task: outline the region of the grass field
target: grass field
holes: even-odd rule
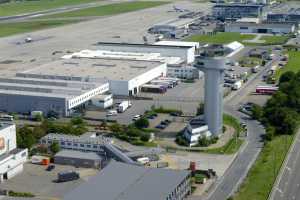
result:
[[[136,1],[132,2],[129,2],[117,3],[106,5],[90,8],[67,12],[51,15],[45,16],[41,18],[57,18],[74,17],[95,16],[99,16],[112,15],[129,12],[144,9],[153,7],[161,5],[168,3],[169,2],[159,1]]]
[[[78,22],[74,20],[50,20],[48,21],[42,21],[28,22],[8,23],[1,23],[0,26],[0,37],[8,36],[10,35],[27,32],[31,32],[37,30],[54,27],[63,25],[71,23]]]
[[[235,41],[243,42],[243,40],[250,40],[254,38],[256,36],[254,35],[250,35],[237,33],[233,33],[221,32],[214,35],[195,35],[190,37],[185,40],[189,41],[193,41],[203,43],[207,43],[224,44],[229,43]]]
[[[264,45],[278,45],[286,43],[289,38],[288,36],[262,36],[260,39],[260,40],[264,40],[265,41]]]
[[[98,1],[102,1],[100,0],[41,0],[37,1],[13,1],[10,3],[0,4],[0,16],[8,16],[33,12],[56,8],[64,6],[72,5],[81,4]]]
[[[287,65],[283,67],[284,68],[278,70],[276,73],[276,78],[278,79],[281,75],[283,73],[289,71],[297,72],[300,71],[300,52],[296,51],[288,51],[289,59]]]
[[[238,193],[234,196],[233,200],[266,200],[273,186],[274,182],[291,144],[294,136],[288,135],[283,136],[279,136],[275,137],[272,141],[267,143],[263,149],[254,165],[251,169],[245,181],[241,187]]]

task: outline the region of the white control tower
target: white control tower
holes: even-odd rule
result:
[[[209,131],[215,136],[219,136],[222,132],[223,122],[223,94],[224,72],[226,64],[226,56],[209,56],[214,54],[208,53],[203,56],[197,57],[195,67],[204,72],[205,74],[205,91],[204,114],[204,118],[205,122],[208,126]]]

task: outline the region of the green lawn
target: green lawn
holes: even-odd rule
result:
[[[81,4],[98,1],[102,1],[100,0],[38,0],[36,1],[13,1],[9,3],[1,4],[0,5],[0,16],[8,16],[33,12],[56,8],[64,6],[72,5]]]
[[[284,160],[287,152],[293,140],[293,136],[289,135],[284,135],[280,136],[276,136],[272,141],[267,143],[263,149],[254,165],[251,169],[246,179],[240,189],[238,193],[234,196],[233,200],[266,200],[272,188],[277,175]]]
[[[289,38],[288,36],[262,36],[260,39],[260,40],[264,40],[265,41],[264,45],[278,45],[286,43]]]
[[[51,15],[42,17],[43,18],[56,18],[73,17],[94,16],[100,16],[111,15],[129,12],[144,9],[153,7],[161,5],[168,3],[169,2],[157,1],[136,1],[132,2],[129,2],[117,3],[90,8],[74,11]]]
[[[281,75],[282,74],[285,72],[290,71],[296,72],[300,71],[300,52],[296,51],[288,51],[289,59],[287,65],[280,69],[276,72],[276,78],[278,79]]]
[[[51,20],[47,21],[42,21],[28,22],[8,23],[0,23],[0,37],[2,37],[15,34],[27,32],[31,32],[37,30],[54,27],[76,22],[78,22],[74,20]]]
[[[254,35],[244,34],[236,33],[220,32],[214,35],[195,35],[190,37],[185,40],[189,41],[193,41],[203,43],[210,43],[221,44],[225,44],[236,41],[243,42],[243,40],[250,40],[254,38],[256,36]]]

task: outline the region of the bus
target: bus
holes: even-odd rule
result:
[[[256,89],[256,93],[259,94],[264,94],[271,95],[275,93],[277,91],[278,91],[279,88],[275,86],[257,86]]]

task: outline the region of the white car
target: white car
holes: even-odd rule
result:
[[[141,115],[136,115],[133,117],[133,121],[139,120],[141,117]]]
[[[117,111],[115,110],[109,110],[106,115],[109,116],[113,116],[117,115]]]

